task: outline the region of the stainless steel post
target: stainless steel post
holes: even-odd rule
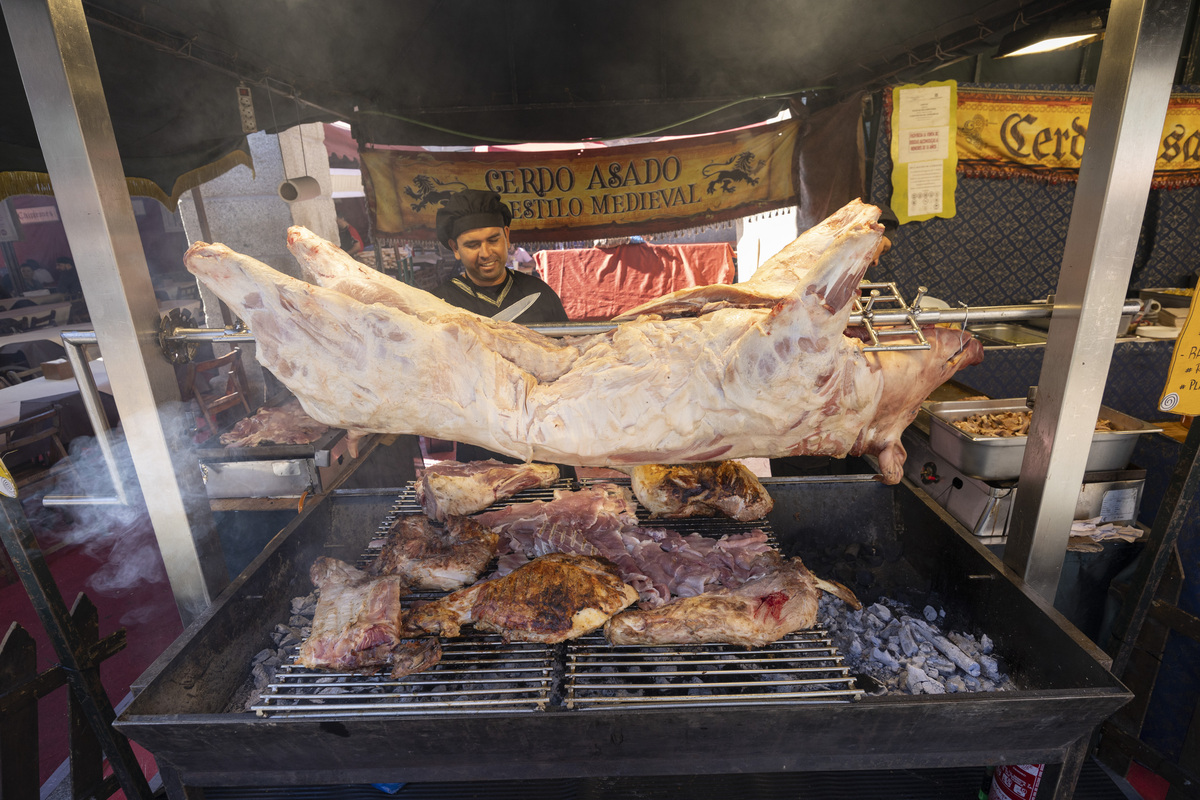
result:
[[[47,166],[106,365],[124,431],[179,610],[185,626],[204,609],[229,580],[194,452],[184,440],[179,392],[173,368],[156,349],[158,309],[123,172],[82,5],[80,0],[0,0]]]
[[[1080,170],[1030,431],[1003,559],[1048,601],[1055,596],[1074,512],[1102,396],[1149,189],[1188,10],[1187,0],[1115,0],[1111,6],[1087,134],[1086,155]]]

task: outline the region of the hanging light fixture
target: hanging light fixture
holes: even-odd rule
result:
[[[1005,36],[1001,43],[995,58],[1004,58],[1082,46],[1102,38],[1105,30],[1105,18],[1099,12],[1064,20],[1035,23]]]

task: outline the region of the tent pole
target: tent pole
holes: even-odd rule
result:
[[[187,429],[174,370],[157,348],[158,308],[124,175],[81,0],[0,0],[62,219],[107,368],[124,432],[181,618],[185,626],[201,613],[229,580],[194,450],[186,440]]]
[[[1111,359],[1180,50],[1188,0],[1115,0],[1111,6],[1087,133],[1086,155],[1079,173],[1032,420],[1003,561],[1047,601],[1054,601],[1075,509]]]

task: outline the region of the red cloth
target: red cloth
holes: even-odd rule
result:
[[[728,243],[711,244],[667,245],[632,244],[602,248],[538,251],[534,257],[538,274],[559,295],[570,320],[606,320],[638,305],[677,290],[694,286],[733,282],[736,274],[733,249]]]

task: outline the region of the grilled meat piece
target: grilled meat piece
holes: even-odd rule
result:
[[[541,557],[500,578],[489,580],[413,608],[405,618],[405,629],[414,634],[438,634],[449,637],[459,636],[461,625],[473,624],[477,629],[499,633],[508,641],[555,643],[580,636],[598,628],[614,614],[637,600],[637,591],[622,581],[614,565],[602,558],[555,553]]]
[[[495,502],[512,496],[525,489],[549,487],[559,479],[559,471],[556,466],[543,464],[508,464],[492,459],[467,463],[443,462],[428,467],[416,484],[416,498],[429,518],[442,521],[451,516],[465,516],[481,511]]]
[[[310,578],[320,591],[311,632],[300,648],[297,663],[305,667],[319,669],[352,670],[390,666],[394,677],[429,668],[441,660],[440,646],[436,639],[404,642],[400,632],[401,596],[408,593],[404,581],[396,576],[372,577],[350,565],[333,558],[317,558],[310,569]]]
[[[373,575],[397,575],[413,589],[449,591],[468,585],[477,579],[496,554],[500,536],[469,517],[451,517],[440,525],[422,514],[401,515],[392,526],[379,555],[369,568]]]
[[[877,455],[884,483],[900,482],[905,454],[899,438],[931,390],[982,357],[982,346],[966,332],[928,328],[929,350],[864,352],[864,343],[844,333],[861,278],[884,245],[877,207],[853,204],[830,219],[827,248],[797,248],[771,276],[791,286],[776,303],[758,308],[726,307],[692,318],[642,317],[604,333],[544,349],[525,338],[506,340],[503,348],[482,329],[430,311],[428,302],[401,309],[372,302],[350,281],[345,293],[296,280],[226,246],[196,242],[184,257],[186,267],[236,311],[255,333],[257,358],[293,392],[314,419],[354,431],[417,434],[470,443],[521,459],[582,466],[629,466],[658,463],[690,463],[747,457]],[[565,357],[554,370],[537,373],[526,367],[525,352]],[[912,335],[889,337],[889,343],[912,344]]]
[[[630,471],[633,491],[642,505],[657,517],[679,518],[720,514],[741,521],[751,521],[764,518],[773,507],[773,501],[757,477],[744,465],[734,460],[683,465],[647,465],[635,467]]]
[[[531,558],[555,552],[602,556],[613,562],[623,579],[639,592],[642,607],[652,607],[668,601],[674,595],[694,595],[719,585],[734,586],[762,574],[759,557],[774,554],[761,530],[728,535],[716,540],[696,534],[682,535],[674,531],[639,526],[630,490],[612,483],[598,483],[580,491],[555,490],[554,500],[518,503],[475,517],[502,535],[501,552],[511,550]],[[499,572],[506,573],[523,562],[502,557]]]
[[[253,415],[237,422],[230,430],[219,437],[220,443],[225,446],[242,448],[269,444],[288,445],[309,444],[324,436],[330,426],[315,421],[305,413],[296,399],[292,399],[278,406],[261,408]]]
[[[861,608],[846,587],[816,579],[797,557],[780,563],[769,574],[733,589],[719,589],[696,596],[683,598],[651,610],[629,610],[615,616],[605,625],[605,635],[611,643],[621,645],[651,645],[723,643],[760,647],[775,641],[792,632],[809,628],[816,622],[820,588],[838,589],[838,596]]]

